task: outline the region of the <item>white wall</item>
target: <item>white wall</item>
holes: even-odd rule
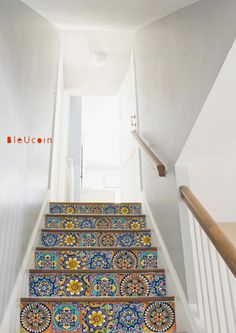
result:
[[[192,130],[177,162],[177,167],[183,165],[188,169],[189,177],[189,182],[195,194],[211,214],[217,222],[235,222],[236,220],[236,133],[235,129],[236,119],[236,99],[235,95],[236,79],[236,42],[235,42],[229,53],[212,88],[210,93],[196,122]]]
[[[118,96],[119,100],[119,107],[121,119],[121,186],[121,201],[141,201],[140,186],[139,159],[139,153],[135,142],[133,136],[132,138],[131,132],[133,129],[131,125],[131,116],[137,115],[137,111],[135,87],[135,81],[133,67],[133,59],[131,59],[130,67],[121,86]]]
[[[178,193],[175,174],[175,164],[196,119],[201,109],[236,35],[236,22],[235,18],[236,6],[235,0],[204,0],[187,7],[139,31],[135,37],[135,60],[136,64],[139,124],[141,135],[167,166],[168,170],[167,178],[163,179],[158,178],[147,159],[142,156],[142,180],[144,192],[165,241],[182,283],[185,285],[185,274],[178,206]]]
[[[67,149],[67,140],[64,139],[67,134],[67,130],[65,135],[65,131],[68,123],[69,105],[69,99],[66,95],[64,89],[64,83],[63,60],[61,48],[60,49],[58,63],[57,87],[55,108],[54,117],[53,136],[54,140],[51,159],[50,182],[50,201],[61,201],[65,200],[65,188],[63,180],[65,176],[64,166],[65,162],[62,161],[66,159]]]
[[[79,201],[80,195],[80,178],[81,168],[80,170],[81,164],[81,146],[82,124],[81,120],[82,112],[82,102],[80,97],[72,96],[71,98],[69,120],[69,128],[68,135],[69,133],[68,144],[68,153],[67,157],[73,160],[74,183],[74,201]]]
[[[0,0],[0,136],[0,175],[1,179],[0,196],[0,211],[1,221],[0,244],[0,265],[1,269],[0,282],[0,319],[1,319],[12,289],[33,228],[48,185],[50,146],[46,144],[36,145],[6,145],[6,135],[22,136],[26,135],[50,137],[52,133],[52,124],[56,84],[59,45],[58,34],[54,27],[41,17],[19,1],[11,0]]]
[[[221,222],[221,226],[226,235],[235,242],[236,218],[235,208],[236,204],[236,134],[235,130],[236,118],[236,100],[235,96],[236,76],[236,41],[228,54],[197,120],[176,163],[176,173],[178,185],[187,185],[202,203],[208,211],[217,222]],[[193,257],[191,252],[192,244],[190,243],[189,216],[186,216],[186,208],[184,204],[181,204],[180,209],[182,216],[181,220],[186,268],[188,290],[192,300],[196,303],[196,298],[193,292],[195,288],[193,273]]]

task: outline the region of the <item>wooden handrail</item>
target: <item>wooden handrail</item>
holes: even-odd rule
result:
[[[187,186],[180,187],[180,192],[183,200],[186,204],[208,237],[211,241],[214,246],[223,259],[226,264],[236,278],[236,248],[232,242],[228,238],[214,220],[203,206]]]
[[[166,175],[166,167],[148,146],[144,141],[139,135],[136,130],[135,130],[131,132],[135,139],[139,147],[143,152],[150,160],[154,166],[158,171],[160,177],[165,177]]]

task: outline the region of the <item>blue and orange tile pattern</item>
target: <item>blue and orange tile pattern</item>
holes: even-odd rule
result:
[[[105,231],[82,231],[65,231],[59,230],[55,231],[47,231],[43,230],[41,234],[41,245],[47,247],[53,247],[51,246],[60,247],[120,247],[151,247],[151,236],[150,231],[131,231],[133,232],[125,231],[111,231],[113,230]]]
[[[153,248],[151,249],[116,249],[118,250],[103,249],[99,250],[91,248],[92,249],[76,249],[66,250],[52,249],[48,250],[46,249],[36,249],[35,256],[37,270],[38,269],[50,270],[55,269],[75,270],[86,269],[88,270],[93,269],[99,270],[110,269],[137,269],[135,268],[144,269],[157,269],[157,250]]]
[[[165,274],[156,272],[140,273],[125,273],[121,272],[117,273],[98,273],[100,272],[92,273],[56,273],[48,273],[44,271],[43,273],[35,272],[31,273],[29,282],[30,288],[30,296],[33,297],[81,296],[94,296],[98,297],[111,296],[141,297],[150,296],[166,296],[166,291]]]
[[[93,216],[67,215],[47,214],[45,221],[45,225],[47,229],[101,229],[99,230],[108,229],[122,229],[139,230],[146,228],[145,216],[127,216],[125,217],[121,215],[119,216],[116,215],[112,216]]]
[[[29,298],[21,299],[20,314],[21,333],[135,333],[176,332],[174,297],[166,297],[166,282],[164,270],[158,270],[158,253],[157,248],[151,246],[151,233],[146,228],[145,216],[141,214],[141,205],[137,203],[123,203],[119,204],[103,203],[50,203],[50,213],[45,216],[45,228],[41,233],[41,247],[35,249],[35,269],[29,272]]]

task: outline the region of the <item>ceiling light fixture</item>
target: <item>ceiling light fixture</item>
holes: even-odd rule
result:
[[[92,53],[91,52],[92,63],[93,61],[94,65],[98,66],[102,66],[105,62],[105,61],[107,58],[107,53],[100,51],[96,51]]]

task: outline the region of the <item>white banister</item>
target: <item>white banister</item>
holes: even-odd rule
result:
[[[193,265],[195,277],[196,301],[199,313],[199,321],[203,322],[206,333],[236,333],[236,303],[235,299],[236,281],[233,275],[222,258],[217,251],[205,233],[200,227],[198,222],[192,214],[189,214],[190,237],[191,239],[193,259]]]
[[[192,287],[196,292],[195,301],[199,311],[199,318],[195,318],[205,327],[201,331],[208,333],[236,333],[236,313],[235,300],[236,282],[235,278],[236,274],[236,249],[234,245],[222,231],[214,220],[187,186],[181,186],[180,191],[183,200],[186,204],[185,209],[181,203],[181,208],[185,211],[180,215],[188,219],[190,244],[187,250],[192,253],[192,260],[188,261],[188,269],[190,265],[194,273],[195,283],[190,281]]]

